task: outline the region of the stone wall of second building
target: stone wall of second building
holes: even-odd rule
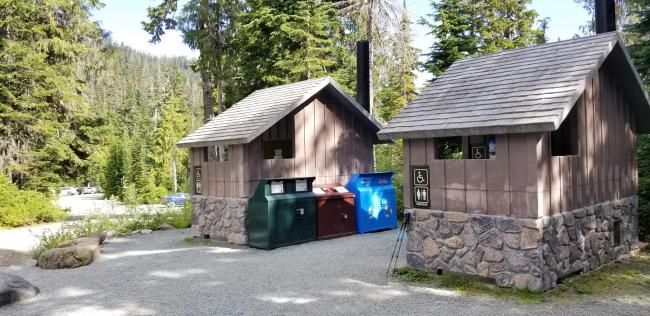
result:
[[[414,215],[408,228],[407,253],[407,264],[414,268],[431,272],[439,270],[456,272],[494,279],[498,286],[545,290],[555,286],[558,279],[579,271],[588,271],[628,253],[638,247],[637,230],[637,197],[630,197],[618,201],[603,203],[539,219],[521,219],[509,217],[416,209],[406,210]],[[619,229],[620,233],[616,238],[614,229]]]
[[[233,244],[246,245],[248,242],[248,236],[245,225],[248,203],[248,199],[223,197],[203,196],[196,195],[192,197],[192,206],[193,210],[192,217],[192,235],[195,237],[206,237],[214,239],[223,240]]]

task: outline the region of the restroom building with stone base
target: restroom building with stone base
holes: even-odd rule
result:
[[[414,268],[431,272],[449,271],[491,278],[500,286],[544,290],[554,287],[560,279],[574,273],[589,271],[638,249],[637,171],[635,145],[637,134],[650,132],[650,107],[646,91],[619,35],[615,31],[591,36],[459,60],[438,78],[378,134],[380,139],[404,139],[404,198],[406,212],[413,214],[407,235],[407,263]]]
[[[192,208],[192,234],[196,237],[216,239],[247,246],[249,237],[246,227],[246,221],[249,211],[249,199],[254,193],[260,181],[266,179],[315,178],[313,185],[335,185],[346,184],[353,173],[369,172],[373,170],[373,144],[380,143],[376,134],[382,126],[369,114],[367,107],[354,100],[329,76],[282,85],[257,90],[182,139],[177,145],[182,148],[189,148],[190,156]]]

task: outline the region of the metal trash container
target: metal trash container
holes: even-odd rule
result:
[[[342,237],[352,235],[356,233],[354,202],[354,194],[341,185],[318,185],[312,189],[316,195],[317,211],[317,239],[320,240]]]
[[[377,172],[371,173],[352,174],[347,185],[348,190],[355,194],[356,228],[358,233],[363,233],[387,229],[393,229],[397,227],[396,204],[396,192],[392,182],[392,172]]]
[[[315,195],[312,191],[312,184],[315,177],[305,178],[261,179],[253,196],[249,199],[248,214],[246,220],[246,226],[249,236],[249,245],[256,248],[269,249],[316,240],[316,206]]]

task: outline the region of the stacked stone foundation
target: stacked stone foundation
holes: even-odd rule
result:
[[[202,196],[192,196],[192,206],[193,210],[192,217],[192,236],[197,237],[207,238],[226,241],[233,244],[248,245],[248,237],[245,225],[248,205],[248,199],[220,197]]]
[[[430,272],[449,271],[493,279],[498,286],[540,291],[555,287],[559,279],[578,272],[589,271],[638,249],[638,230],[637,196],[616,200],[537,219],[530,219],[488,215],[417,209],[406,209],[413,216],[407,234],[407,264],[413,268]]]

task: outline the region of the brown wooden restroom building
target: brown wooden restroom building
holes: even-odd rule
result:
[[[346,184],[349,176],[354,173],[373,171],[373,144],[378,142],[376,134],[382,127],[370,114],[348,95],[330,77],[326,77],[257,90],[180,141],[177,146],[190,148],[190,158],[194,215],[195,236],[222,236],[232,242],[245,244],[244,220],[247,198],[253,194],[259,180],[265,178],[315,177],[314,184]]]
[[[519,49],[457,61],[379,133],[381,139],[404,139],[405,208],[417,215],[410,228],[407,259],[410,265],[425,270],[449,270],[494,278],[499,285],[539,290],[554,286],[557,279],[574,272],[590,270],[637,247],[637,169],[635,157],[636,134],[650,132],[650,107],[645,89],[619,35],[615,31],[592,36]],[[456,159],[450,159],[450,152],[456,152]]]

